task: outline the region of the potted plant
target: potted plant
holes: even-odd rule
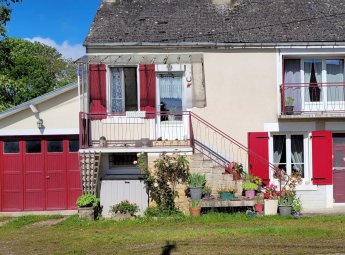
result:
[[[233,175],[233,180],[236,181],[241,179],[243,174],[244,174],[243,165],[241,163],[235,162],[231,162],[227,168],[226,167],[226,172],[227,172]]]
[[[206,185],[207,186],[204,186],[203,190],[202,194],[203,192],[203,199],[210,199],[211,197],[212,189],[211,187]]]
[[[284,192],[280,198],[279,201],[279,214],[283,216],[288,216],[292,214],[292,205],[294,198],[294,196],[288,192]]]
[[[200,216],[201,208],[200,203],[201,205],[200,200],[196,200],[192,199],[190,209],[190,215],[193,216]]]
[[[125,200],[113,206],[112,205],[109,212],[110,212],[115,220],[120,220],[127,219],[135,217],[135,212],[136,214],[139,210],[139,206],[138,205],[134,203],[131,203],[127,200]]]
[[[277,215],[278,208],[278,204],[279,192],[278,192],[273,184],[269,184],[269,185],[265,187],[264,200],[264,215]]]
[[[295,198],[292,203],[292,206],[293,216],[298,217],[301,215],[302,207],[302,203],[300,199],[301,198]]]
[[[221,187],[217,189],[217,191],[219,194],[219,198],[223,200],[230,200],[234,198],[234,193],[236,193],[237,189],[234,187]]]
[[[261,194],[258,194],[255,198],[255,210],[258,212],[262,212],[264,207],[264,199],[263,194],[259,193]]]
[[[245,194],[246,198],[251,199],[253,199],[255,195],[255,190],[259,189],[258,188],[258,185],[254,183],[250,182],[243,182],[242,185],[242,187],[245,192]]]
[[[76,204],[78,207],[78,214],[79,218],[83,219],[94,220],[96,216],[96,209],[97,207],[98,209],[100,200],[95,195],[91,194],[84,194],[80,196],[79,196],[76,202]]]
[[[190,174],[188,178],[188,181],[190,193],[192,200],[200,200],[201,198],[203,189],[206,182],[206,180],[205,175],[194,173],[195,174]]]
[[[287,96],[285,99],[285,114],[289,115],[293,114],[294,104],[294,98],[291,96]]]

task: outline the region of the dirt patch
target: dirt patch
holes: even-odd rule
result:
[[[8,223],[10,220],[5,220],[7,221],[0,221],[0,227]]]
[[[66,217],[61,217],[63,218],[53,219],[37,222],[30,225],[33,226],[40,226],[38,227],[47,226],[53,226],[61,222],[66,220],[68,218]]]

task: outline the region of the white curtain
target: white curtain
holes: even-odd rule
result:
[[[327,79],[327,83],[343,83],[344,81],[344,60],[338,60],[340,59],[336,60],[327,60],[326,63]],[[345,100],[345,96],[343,84],[330,84],[327,88],[327,101],[343,101]]]
[[[122,69],[120,68],[110,68],[111,78],[111,100],[112,98],[111,104],[111,108],[112,112],[123,112],[125,111],[123,86],[122,85]]]
[[[286,139],[285,135],[274,135],[273,138],[273,156],[273,160],[274,164],[278,166],[280,165],[284,147],[285,147],[285,143]],[[285,165],[286,162],[281,163]]]
[[[167,75],[161,75],[159,78],[159,88],[160,98],[180,99],[182,98],[182,78],[181,76]]]
[[[303,135],[291,135],[291,159],[293,164],[292,166],[292,170],[295,170],[300,172],[302,176],[303,177],[304,177],[304,173],[303,162],[304,164],[303,155]]]
[[[301,87],[300,89],[299,85],[301,82],[301,73],[300,71],[301,67],[301,63],[300,59],[285,59],[284,62],[284,82],[286,85],[284,89],[284,95],[285,99],[288,97],[292,97],[294,100],[294,111],[299,112],[301,109]],[[293,84],[294,85],[289,85],[289,84]]]

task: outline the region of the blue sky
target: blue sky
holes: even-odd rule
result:
[[[21,3],[13,5],[13,9],[11,21],[7,24],[7,30],[10,37],[24,38],[33,41],[39,41],[54,47],[62,53],[65,57],[75,59],[84,53],[84,49],[82,44],[88,32],[89,27],[100,3],[100,0],[22,0]]]

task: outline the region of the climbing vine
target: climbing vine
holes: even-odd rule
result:
[[[155,201],[158,207],[163,211],[172,213],[176,211],[177,209],[175,205],[174,200],[178,195],[176,188],[177,185],[186,183],[189,175],[189,163],[185,156],[173,154],[174,155],[168,155],[164,153],[160,155],[158,159],[154,161],[154,169],[149,170],[147,163],[147,155],[143,153],[138,156],[138,164],[144,177],[145,185],[149,192],[150,198]]]

